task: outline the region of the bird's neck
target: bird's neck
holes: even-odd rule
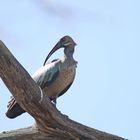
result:
[[[64,55],[65,59],[75,60],[74,59],[73,57],[74,49],[71,50],[67,48],[65,48],[64,51]]]
[[[74,50],[64,49],[64,62],[66,66],[67,64],[67,67],[76,66],[77,63],[78,62],[74,60],[73,56]]]

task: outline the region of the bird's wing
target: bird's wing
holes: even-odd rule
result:
[[[58,62],[57,64],[55,60],[54,62],[50,63],[49,63],[46,65],[42,67],[38,70],[33,75],[32,77],[37,84],[42,88],[43,88],[47,85],[51,84],[55,79],[59,73],[60,69],[60,66]],[[14,118],[20,115],[25,112],[26,112],[26,111],[22,109],[13,96],[12,96],[9,102],[8,103],[8,107],[7,105],[8,111],[7,109],[6,116],[9,118]]]
[[[43,66],[38,70],[34,73],[32,77],[37,84],[43,89],[45,86],[49,86],[57,77],[60,71],[60,66],[58,61],[58,63],[54,62],[48,64],[44,66]]]
[[[59,93],[58,97],[62,96],[71,86],[73,82],[73,80],[64,90]]]

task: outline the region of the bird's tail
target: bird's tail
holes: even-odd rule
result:
[[[15,118],[25,112],[27,112],[25,110],[21,108],[19,104],[18,104],[14,98],[15,97],[11,97],[11,100],[9,102],[8,107],[7,105],[8,109],[6,113],[6,115],[7,117],[12,119]]]

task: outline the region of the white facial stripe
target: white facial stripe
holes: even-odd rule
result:
[[[70,42],[68,42],[63,45],[67,46],[70,45]]]

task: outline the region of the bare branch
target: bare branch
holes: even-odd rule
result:
[[[44,94],[44,93],[33,80],[27,72],[16,59],[2,42],[1,40],[0,42],[0,75],[2,79],[16,100],[20,105],[23,108],[32,116],[33,116],[36,121],[36,126],[23,129],[16,130],[8,132],[4,132],[0,134],[0,140],[6,140],[11,139],[9,140],[23,139],[23,136],[25,136],[26,140],[31,139],[35,140],[40,139],[58,140],[69,139],[85,140],[89,139],[98,140],[124,140],[123,138],[94,129],[83,125],[73,121],[64,115],[61,114],[53,105],[50,101],[46,94]]]

